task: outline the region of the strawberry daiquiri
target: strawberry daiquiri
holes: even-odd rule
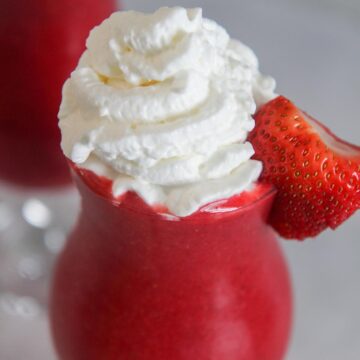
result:
[[[58,353],[62,360],[99,359],[199,360],[212,359],[234,360],[281,359],[285,353],[291,327],[291,292],[287,270],[273,231],[265,222],[275,194],[273,186],[258,184],[262,163],[250,158],[255,154],[252,145],[245,140],[254,126],[253,115],[258,107],[275,97],[273,80],[260,74],[256,57],[248,47],[230,37],[222,27],[203,17],[200,9],[163,8],[150,15],[134,12],[117,12],[91,32],[78,66],[64,86],[60,117],[63,150],[70,160],[82,198],[82,213],[56,268],[51,305],[53,335]]]
[[[63,185],[70,181],[69,172],[59,146],[60,136],[56,119],[61,97],[61,86],[74,67],[85,46],[85,40],[89,30],[116,9],[115,0],[1,0],[0,44],[3,51],[0,62],[3,71],[0,90],[1,96],[0,117],[0,179],[20,186],[52,186]]]
[[[213,359],[236,360],[281,359],[285,352],[289,335],[291,312],[290,284],[285,263],[272,230],[265,222],[274,197],[274,188],[261,184],[251,192],[220,205],[217,212],[198,212],[184,219],[176,219],[159,214],[132,193],[127,193],[121,201],[115,202],[110,193],[112,185],[83,170],[76,170],[76,178],[82,198],[83,210],[78,223],[58,264],[52,304],[52,318],[55,342],[61,360],[102,359],[194,360]]]
[[[86,49],[77,67],[65,84],[59,115],[63,150],[68,159],[82,198],[82,212],[57,265],[51,297],[51,319],[55,345],[61,360],[124,359],[149,360],[280,360],[284,358],[291,328],[291,290],[287,269],[270,224],[282,235],[298,239],[314,235],[328,226],[336,226],[354,212],[359,204],[359,167],[351,167],[358,159],[358,149],[349,145],[340,146],[330,132],[325,132],[326,144],[334,145],[335,150],[325,151],[323,127],[314,120],[310,126],[290,101],[274,93],[275,81],[259,72],[258,61],[252,50],[240,42],[230,38],[225,29],[203,16],[201,9],[160,8],[156,13],[116,12],[90,33]],[[327,162],[329,167],[342,166],[341,172],[353,172],[347,176],[339,175],[354,199],[346,216],[336,209],[324,208],[326,216],[314,205],[325,196],[331,196],[332,186],[326,187],[319,193],[294,191],[309,184],[297,183],[299,167],[305,161],[313,164],[320,150],[323,157],[330,156],[340,161]],[[286,130],[292,129],[292,120],[304,130],[303,139]],[[309,225],[300,232],[293,215],[297,210],[302,224],[308,220]],[[314,164],[314,175],[317,181],[325,181]],[[313,154],[307,158],[298,158],[303,145],[302,154]],[[298,198],[295,211],[288,207]],[[343,159],[350,148],[351,158]],[[287,214],[277,215],[285,209]]]

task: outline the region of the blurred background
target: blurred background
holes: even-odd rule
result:
[[[360,101],[360,0],[205,0],[201,1],[181,0],[123,0],[122,8],[146,11],[152,11],[161,6],[202,7],[205,16],[214,19],[225,27],[231,35],[250,46],[259,57],[261,71],[274,77],[277,81],[277,92],[287,96],[346,140],[359,144],[360,124],[357,106]],[[21,246],[20,238],[26,236],[28,249],[16,260],[16,269],[7,274],[0,272],[0,360],[54,360],[46,320],[46,288],[52,263],[75,219],[78,207],[78,197],[72,189],[43,192],[20,192],[12,187],[2,185],[0,192],[0,244],[0,264],[4,269],[4,250],[10,239],[16,238]],[[360,273],[360,212],[334,232],[328,230],[315,240],[308,240],[302,243],[281,241],[287,255],[292,275],[295,295],[295,326],[287,360],[358,360],[360,356],[360,283],[358,278]],[[11,275],[18,280],[20,289],[25,281],[32,288],[38,286],[40,297],[18,294],[4,290]],[[20,213],[21,219],[14,224],[15,215]],[[46,260],[35,257],[46,252]]]

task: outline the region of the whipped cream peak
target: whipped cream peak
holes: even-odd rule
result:
[[[62,102],[59,114],[64,154],[79,166],[91,169],[100,175],[105,175],[114,180],[112,189],[115,197],[127,191],[135,191],[149,204],[163,204],[176,216],[187,216],[209,202],[227,198],[250,188],[260,175],[262,167],[261,163],[250,159],[254,152],[251,144],[245,140],[254,126],[253,114],[259,106],[275,97],[275,80],[260,74],[255,53],[241,42],[231,39],[226,30],[213,21],[203,18],[201,9],[162,8],[150,15],[132,11],[114,13],[99,26],[93,29],[87,41],[87,48],[80,60],[78,66],[64,85]]]

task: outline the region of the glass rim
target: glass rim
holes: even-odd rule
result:
[[[239,206],[229,207],[226,211],[226,207],[218,211],[201,211],[206,207],[225,201],[232,197],[216,200],[203,205],[198,210],[191,214],[186,216],[179,216],[172,214],[158,211],[148,204],[144,202],[148,206],[149,211],[140,210],[128,204],[123,204],[125,203],[113,196],[102,193],[96,189],[95,184],[90,181],[84,176],[84,172],[89,173],[96,178],[101,179],[101,177],[91,170],[80,167],[70,161],[69,161],[73,176],[80,179],[82,184],[96,196],[110,203],[115,207],[122,207],[132,212],[151,217],[159,217],[165,221],[196,221],[202,219],[204,216],[209,217],[225,217],[229,215],[234,215],[256,206],[259,203],[273,196],[278,192],[274,185],[269,184],[269,190],[265,192],[258,197],[251,201]],[[140,198],[142,200],[141,196],[136,193],[137,192],[129,191]],[[110,178],[103,177],[109,181],[113,181]],[[241,194],[241,193],[233,195],[236,196]]]

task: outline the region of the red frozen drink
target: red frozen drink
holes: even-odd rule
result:
[[[282,359],[288,342],[291,319],[291,299],[289,279],[285,263],[273,231],[265,222],[275,194],[271,186],[258,185],[252,192],[233,197],[218,207],[215,213],[198,211],[188,218],[176,219],[162,215],[148,206],[135,193],[127,193],[117,202],[111,197],[111,183],[89,172],[78,170],[75,177],[82,197],[82,211],[77,225],[69,240],[57,266],[52,299],[52,324],[56,347],[62,360],[134,359],[149,360],[206,360],[211,359],[234,360]],[[221,212],[231,207],[231,212]]]
[[[60,134],[57,122],[57,115],[61,98],[61,86],[75,66],[85,47],[85,41],[90,29],[116,9],[116,0],[1,0],[0,43],[3,50],[0,63],[3,70],[0,91],[0,179],[22,186],[56,186],[65,184],[70,181],[68,169],[60,148]]]
[[[288,272],[273,231],[267,224],[267,217],[276,192],[272,185],[260,184],[258,180],[262,171],[262,162],[251,159],[255,152],[247,138],[255,123],[253,116],[258,107],[275,97],[273,79],[260,74],[256,56],[247,46],[231,38],[221,26],[203,17],[201,9],[176,8],[162,8],[150,15],[132,11],[114,13],[90,33],[86,49],[77,67],[65,84],[59,115],[63,150],[70,161],[82,198],[82,211],[78,222],[58,263],[54,280],[51,305],[52,326],[57,352],[62,360],[129,360],[278,360],[283,358],[288,342],[291,323],[291,294]]]

